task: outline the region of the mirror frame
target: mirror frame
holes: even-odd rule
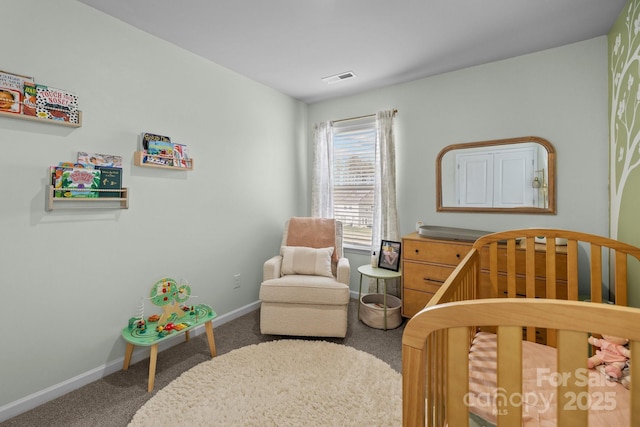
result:
[[[450,145],[441,150],[436,159],[436,212],[476,212],[509,213],[550,214],[556,214],[556,152],[552,144],[545,139],[533,136],[522,137],[466,143],[462,143]],[[449,206],[442,206],[442,172],[441,168],[443,156],[451,151],[469,148],[486,147],[501,145],[505,145],[520,144],[521,143],[537,143],[543,146],[547,150],[548,156],[548,166],[547,179],[548,187],[547,192],[548,204],[547,208],[531,207],[497,208],[490,207],[476,208]]]

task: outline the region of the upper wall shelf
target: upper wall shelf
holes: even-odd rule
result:
[[[134,165],[143,167],[160,168],[166,169],[177,170],[189,171],[193,170],[193,159],[191,158],[182,160],[186,165],[185,167],[168,165],[166,164],[159,164],[165,161],[175,161],[174,157],[166,156],[155,155],[151,155],[145,152],[141,151],[135,151],[134,154]],[[152,162],[156,159],[157,163]]]
[[[3,112],[0,112],[0,117],[4,117],[9,118],[29,121],[54,125],[78,128],[82,126],[82,112],[78,112],[78,123],[69,123],[69,122],[40,118],[33,116]]]

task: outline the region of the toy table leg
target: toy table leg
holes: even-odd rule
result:
[[[185,342],[188,342],[190,339],[190,331],[187,330],[185,333]]]
[[[216,350],[214,338],[213,328],[212,321],[209,321],[205,323],[205,325],[206,333],[208,341],[211,357],[215,357],[217,353]]]
[[[155,344],[151,346],[150,356],[149,369],[148,388],[148,392],[152,391],[154,386],[155,374],[157,358],[158,350],[158,346],[159,345]]]
[[[127,370],[129,366],[131,359],[132,354],[134,349],[134,345],[130,343],[127,343],[124,360],[123,366],[123,370]]]

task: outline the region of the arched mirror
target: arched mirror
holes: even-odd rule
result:
[[[449,145],[439,153],[436,163],[436,183],[437,211],[529,213],[556,214],[555,165],[555,151],[551,143],[543,138],[529,136],[516,138]]]

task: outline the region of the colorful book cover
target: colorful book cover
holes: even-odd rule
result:
[[[67,122],[72,123],[79,123],[78,101],[78,97],[74,94],[68,91],[39,84],[36,84],[36,117]]]
[[[173,149],[174,155],[174,166],[186,168],[190,166],[188,150],[187,146],[183,144],[174,143],[174,151]]]
[[[93,153],[82,152],[78,152],[77,161],[81,164],[85,165],[102,166],[122,168],[122,157],[120,156],[107,154]]]
[[[50,167],[51,183],[55,190],[54,197],[63,197],[62,190],[60,190],[62,187],[62,174],[64,170],[73,170],[74,168],[83,169],[93,169],[93,166],[85,165],[80,164],[71,162],[59,162],[58,165]]]
[[[96,166],[96,168],[100,170],[100,182],[99,189],[104,190],[118,190],[122,189],[122,169],[117,167]],[[98,193],[100,198],[117,198],[121,197],[121,193],[117,191],[100,191]]]
[[[57,166],[50,166],[51,184],[55,189],[54,193],[54,197],[62,197],[62,192],[60,189],[62,185],[62,173],[65,168],[59,165]]]
[[[174,144],[170,142],[150,140],[148,143],[148,147],[147,152],[150,155],[163,156],[172,158],[174,155]]]
[[[23,88],[23,103],[22,107],[24,115],[32,116],[36,116],[36,87],[35,83],[31,82],[25,82]]]
[[[33,83],[33,78],[3,71],[0,71],[0,111],[17,114],[22,114],[23,93],[25,82]]]
[[[170,137],[156,134],[148,133],[144,132],[146,133],[142,133],[142,139],[141,137],[142,144],[142,148],[144,151],[148,150],[148,145],[149,141],[156,141],[171,142],[171,141]]]
[[[61,184],[59,188],[62,193],[62,197],[81,198],[98,198],[98,192],[90,190],[99,189],[101,171],[98,169],[92,169],[76,168],[70,169],[64,168],[61,175]]]
[[[164,157],[159,157],[156,155],[153,156],[145,154],[142,159],[142,162],[152,164],[164,166],[173,166],[173,159],[168,158]]]

